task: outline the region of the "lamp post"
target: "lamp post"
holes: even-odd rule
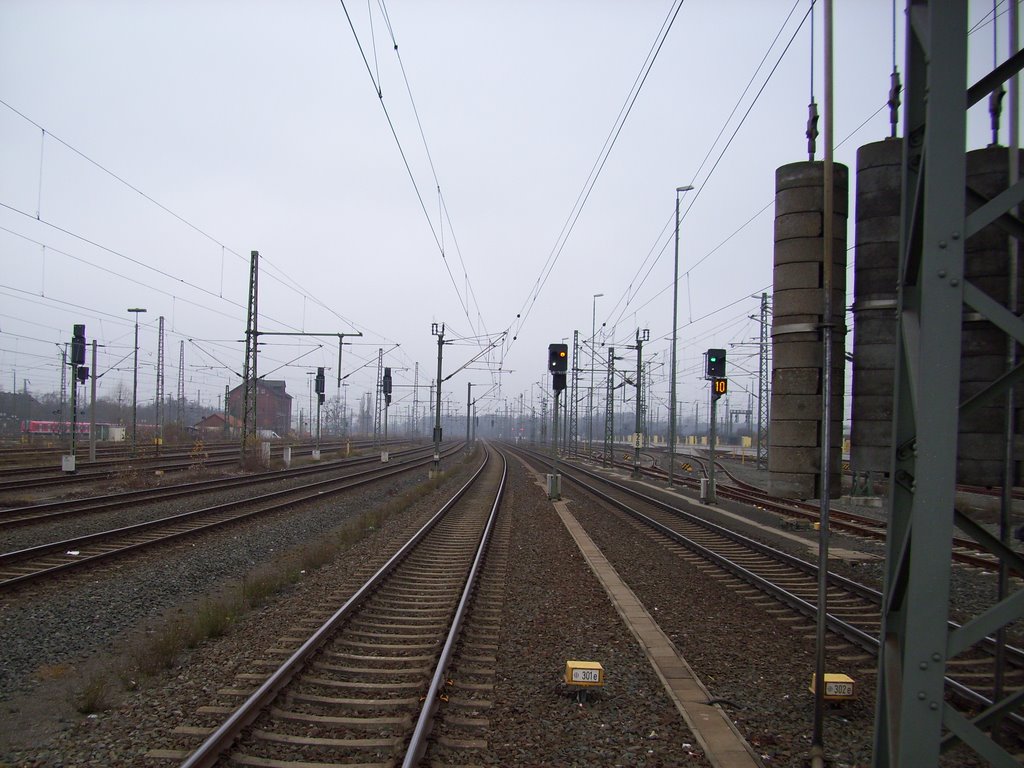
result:
[[[137,390],[138,368],[138,315],[147,311],[145,308],[128,308],[127,311],[135,314],[134,343],[133,387],[132,426],[132,433],[131,454],[134,458],[136,454],[137,440]]]
[[[678,300],[679,245],[680,212],[680,194],[693,189],[691,185],[676,187],[675,210],[675,238],[674,261],[672,333],[670,391],[670,405],[668,447],[669,454],[668,481],[669,488],[674,485],[676,429],[676,404]]]
[[[592,295],[592,325],[591,348],[591,377],[588,401],[588,452],[592,455],[593,429],[593,405],[594,383],[596,360],[595,340],[596,336],[596,298],[603,297],[604,293],[597,293]]]

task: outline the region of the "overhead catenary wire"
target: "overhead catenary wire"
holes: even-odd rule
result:
[[[250,259],[227,245],[218,238],[187,219],[106,166],[51,131],[1,98],[0,104],[22,119],[40,130],[42,135],[56,141],[65,148],[105,174],[109,176],[193,231],[222,249],[222,286],[217,298],[223,298],[223,253],[230,253],[247,265]],[[272,259],[262,256],[261,265],[267,268],[269,277],[284,286],[309,299],[316,305],[321,307],[343,322],[366,331],[371,330],[357,324],[339,313],[308,291],[287,273],[276,266]],[[41,216],[41,198],[42,168],[40,168],[40,184],[38,208],[35,216],[10,206],[5,206],[21,214],[48,224]],[[180,278],[172,277],[176,282],[186,282]],[[42,148],[40,159],[42,164]]]
[[[166,296],[229,319],[238,319],[234,316],[224,313],[203,304],[189,300],[157,287],[119,273],[113,270],[91,262],[86,259],[42,242],[0,225],[0,231],[6,232],[27,242],[41,246],[51,252],[56,253],[86,265],[101,272],[109,274]],[[95,245],[91,240],[89,244]],[[105,250],[110,250],[97,245]],[[41,223],[48,223],[42,220]]]
[[[688,267],[682,276],[688,279],[693,271],[703,263],[733,237],[748,226],[769,207],[775,202],[772,198],[763,207],[721,243]],[[752,103],[744,115],[743,119],[734,131],[730,138],[730,144],[735,137],[743,122],[749,114],[754,104],[763,91],[768,81],[779,65],[811,12],[810,7],[791,37],[785,49]],[[843,139],[835,145],[837,149],[843,146],[858,133],[880,113],[891,104],[887,101],[881,105],[867,117]],[[625,304],[620,311],[618,316],[613,321],[609,320],[613,325],[619,323],[631,308],[631,298],[630,289],[633,284],[632,280],[622,298],[610,309],[609,318],[625,299]],[[697,187],[696,194],[689,198],[689,203],[680,219],[684,220],[697,201],[707,182],[728,148],[728,144],[719,155],[714,166],[701,186]],[[969,35],[980,31],[988,24],[995,20],[991,11],[969,31]],[[663,288],[653,297],[632,311],[638,311],[649,304],[652,300],[663,293],[671,287],[670,285]],[[663,228],[653,248],[657,248],[657,244],[667,231],[673,220],[670,216]],[[658,252],[658,258],[663,255],[671,241],[667,239]],[[895,62],[896,43],[895,28],[894,25],[893,42],[893,61]],[[998,15],[1009,12],[1005,10]],[[897,22],[894,15],[893,24]],[[650,272],[649,268],[644,279]],[[903,93],[901,87],[898,93]],[[1000,0],[999,5],[1004,1]]]
[[[405,168],[435,243],[440,254],[447,273],[466,316],[470,319],[470,313],[453,274],[436,228],[428,211],[420,188],[409,162],[408,157],[400,139],[389,111],[384,101],[382,92],[379,84],[370,68],[363,46],[344,0],[339,0],[367,70],[367,72],[377,91],[378,100],[397,146]]]
[[[514,324],[517,328],[511,338],[510,346],[515,341],[526,322],[542,290],[554,268],[586,204],[651,71],[685,0],[675,0],[647,56],[595,162],[544,265]]]
[[[462,269],[465,286],[465,299],[464,301],[449,267],[448,272],[473,333],[482,338],[489,337],[480,304],[470,278],[442,188],[420,115],[390,17],[384,0],[378,0],[379,7],[390,37],[409,100],[413,114],[438,195],[438,207],[440,240],[439,245],[440,252],[447,268],[447,253],[444,224],[448,223],[448,230]],[[476,313],[479,323],[475,323],[470,312],[470,305],[476,308]]]
[[[393,45],[393,49],[402,75],[413,114],[421,139],[438,195],[439,217],[439,227],[441,234],[441,241],[440,245],[442,256],[447,257],[444,238],[444,222],[448,222],[448,230],[455,248],[466,285],[466,299],[464,306],[470,326],[475,333],[486,332],[486,326],[482,321],[482,314],[456,234],[445,199],[437,171],[408,76],[393,27],[384,0],[377,0]],[[477,329],[469,312],[470,298],[476,309],[478,318],[481,318],[481,328]]]
[[[748,226],[769,207],[774,203],[774,200],[769,200],[762,208],[722,242],[691,265],[683,275],[684,277],[689,278],[692,272],[729,241],[733,237]],[[882,104],[839,142],[836,144],[836,148],[842,147],[870,122],[874,118],[885,109],[891,105],[888,101]],[[973,27],[969,33],[969,35],[982,30],[987,23],[992,23],[998,15],[1003,15],[991,12],[980,22]],[[645,307],[672,286],[668,285],[660,290],[660,291],[639,307],[633,308],[633,312],[639,311]],[[682,217],[683,219],[696,202],[696,196],[694,196]],[[626,310],[629,306],[629,301],[626,306],[620,313],[614,322],[618,323],[625,314]],[[801,27],[798,27],[787,45],[787,50],[794,40]],[[894,25],[893,48],[893,61],[895,62],[896,41]],[[659,256],[663,253],[670,242],[667,241],[662,247]],[[806,20],[810,9],[801,22],[801,26]],[[703,186],[698,189],[698,195],[703,190]],[[852,263],[848,266],[848,270],[852,268]],[[664,338],[667,338],[672,334],[668,333]],[[895,15],[892,22],[895,26]],[[781,60],[780,56],[780,61],[776,63],[776,69]],[[849,251],[854,247],[851,245],[848,249]],[[733,137],[737,134],[734,130]],[[1002,0],[998,3],[1002,6]],[[898,92],[902,93],[902,87]],[[751,111],[748,109],[747,114]],[[721,161],[722,154],[719,158]],[[775,68],[772,71],[774,74]],[[762,86],[762,92],[764,87]]]
[[[696,186],[695,193],[688,198],[688,203],[680,218],[683,222],[701,196],[749,116],[807,20],[810,13],[809,8],[786,44],[775,63],[763,82],[710,169],[700,184]],[[612,313],[621,304],[623,305],[618,318],[624,317],[631,304],[631,297],[627,292],[612,309]],[[688,277],[693,270],[711,254],[707,254],[700,260],[688,268],[682,277]],[[667,239],[659,251],[656,261],[661,258],[671,241]],[[668,222],[661,232],[667,232]],[[789,15],[782,28],[789,23]],[[753,217],[759,216],[760,212]]]

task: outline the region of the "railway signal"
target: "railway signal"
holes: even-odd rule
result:
[[[560,475],[558,467],[558,430],[559,396],[566,388],[566,376],[568,360],[568,344],[555,343],[548,346],[548,369],[552,375],[552,388],[554,395],[553,432],[552,453],[554,460],[553,474],[547,474],[547,494],[549,499],[560,499]]]
[[[568,355],[568,344],[549,344],[549,359],[548,368],[553,373],[566,373],[567,369]]]
[[[726,349],[714,348],[716,349],[708,349],[706,355],[706,378],[712,379],[725,377],[726,365]]]
[[[86,345],[85,324],[75,324],[73,327],[73,336],[71,346],[71,365],[76,367],[85,364],[85,351]]]
[[[549,344],[548,353],[548,369],[552,375],[552,390],[557,393],[563,391],[566,387],[566,376],[568,356],[568,344]]]
[[[325,371],[324,367],[318,367],[315,382],[315,391],[318,397],[318,405],[325,403]]]
[[[393,388],[391,371],[391,367],[385,367],[383,375],[382,388],[385,399],[385,405],[390,406],[392,399],[392,394]]]

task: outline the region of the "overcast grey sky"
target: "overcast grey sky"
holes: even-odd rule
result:
[[[158,316],[166,317],[166,392],[177,394],[179,345],[184,340],[186,394],[214,406],[225,384],[239,384],[250,250],[261,252],[260,330],[365,333],[344,351],[350,405],[374,384],[377,349],[384,347],[398,386],[412,384],[416,362],[424,388],[437,372],[432,323],[447,323],[448,339],[509,334],[490,356],[489,372],[478,363],[445,384],[445,395],[462,404],[470,380],[495,409],[544,383],[547,343],[590,337],[593,306],[608,343],[629,344],[637,328],[650,328],[656,410],[667,406],[675,187],[691,183],[681,230],[679,401],[706,400],[700,369],[703,350],[753,341],[760,292],[771,288],[774,172],[779,165],[806,159],[805,125],[811,85],[811,29],[805,0],[686,0],[676,16],[674,0],[373,1],[143,0],[2,0],[0,15],[0,201],[0,389],[59,390],[58,349],[79,321],[102,346],[100,396],[131,380],[132,318],[126,308],[145,307],[140,334],[140,403],[154,399]],[[856,147],[888,136],[887,96],[893,44],[891,0],[836,0],[836,159],[854,168]],[[337,342],[266,338],[259,371],[286,380],[298,408],[306,406],[307,372],[323,364],[335,378]],[[575,203],[666,21],[675,19],[578,219]],[[757,367],[754,346],[730,347],[733,407],[743,407]],[[478,339],[445,347],[445,376],[479,351]],[[978,71],[993,58],[991,23],[970,38]],[[822,6],[815,13],[814,92],[822,102]],[[899,10],[896,56],[903,70],[903,10]],[[972,23],[991,13],[991,3],[971,3]],[[411,390],[398,389],[400,414],[412,402]],[[988,119],[982,104],[972,116],[983,129]]]

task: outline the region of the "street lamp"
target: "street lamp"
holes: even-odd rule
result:
[[[677,354],[678,299],[679,246],[680,210],[680,194],[693,189],[691,185],[676,187],[675,208],[675,242],[674,265],[672,339],[671,356],[670,399],[670,412],[668,446],[669,454],[668,483],[671,488],[674,483],[676,433],[676,398]]]
[[[593,440],[593,405],[594,383],[594,373],[596,365],[596,352],[595,348],[596,326],[596,298],[603,297],[604,293],[595,293],[592,298],[592,322],[591,351],[591,378],[588,402],[588,451],[592,456],[593,452],[592,444]]]
[[[137,436],[137,390],[138,368],[138,315],[147,311],[145,308],[128,308],[127,311],[135,314],[134,343],[133,387],[132,428],[131,456],[136,456]]]

